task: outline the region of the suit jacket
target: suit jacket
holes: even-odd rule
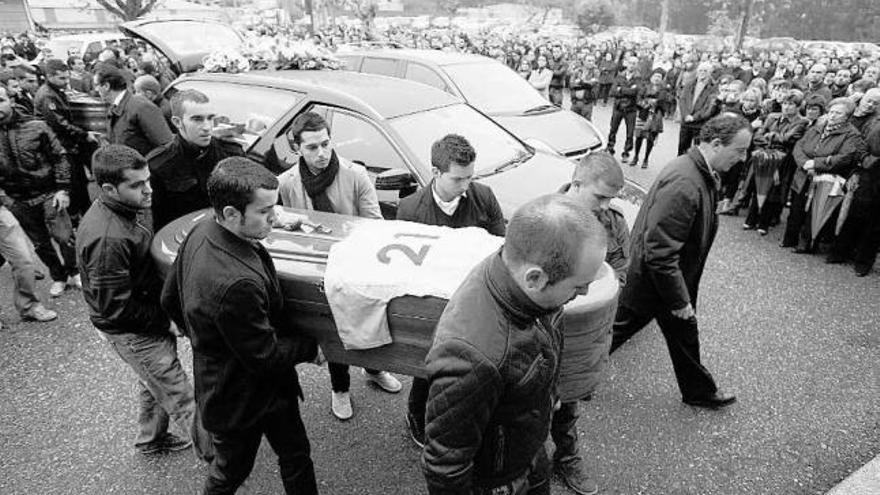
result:
[[[682,120],[681,125],[687,127],[699,127],[717,113],[718,107],[714,104],[717,97],[718,90],[715,82],[711,80],[707,81],[702,91],[694,101],[694,96],[697,80],[690,81],[683,87],[679,103]],[[692,115],[695,120],[686,123],[683,118],[688,115]]]
[[[295,400],[301,394],[295,364],[313,359],[317,348],[313,340],[300,334],[292,328],[272,260],[263,245],[243,240],[220,226],[210,214],[192,230],[179,248],[178,256],[166,279],[162,294],[162,305],[181,330],[192,339],[195,394],[204,425],[211,433],[240,431],[256,425],[277,399]]]
[[[166,122],[160,109],[154,104],[142,96],[133,94],[127,89],[118,105],[111,106],[108,116],[108,139],[111,144],[120,144],[128,146],[136,150],[144,156],[148,154],[154,149],[172,140],[173,135]]]
[[[696,308],[698,288],[707,257],[716,235],[718,218],[715,212],[718,195],[718,175],[712,171],[699,150],[694,146],[685,154],[673,160],[661,171],[650,190],[638,214],[631,237],[630,260],[627,282],[621,293],[620,304],[640,314],[648,315],[679,309],[690,303]]]

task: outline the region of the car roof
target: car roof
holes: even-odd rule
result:
[[[492,59],[474,54],[453,53],[445,52],[438,50],[416,49],[378,49],[365,48],[361,49],[355,49],[338,54],[341,55],[354,55],[369,56],[373,55],[385,58],[392,58],[434,64],[442,66],[469,63],[483,63],[489,61],[498,63]]]
[[[464,102],[461,99],[433,87],[401,79],[376,75],[337,70],[283,70],[281,71],[255,71],[239,74],[212,74],[200,73],[184,76],[182,80],[209,80],[231,82],[239,84],[246,83],[305,92],[346,103],[350,106],[362,106],[370,108],[383,118],[391,118]]]
[[[56,36],[49,39],[49,43],[56,41],[60,41],[64,42],[69,41],[80,41],[85,42],[105,40],[114,40],[127,38],[126,34],[116,31],[109,31],[111,32],[87,33]]]

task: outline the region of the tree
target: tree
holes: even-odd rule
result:
[[[374,25],[374,21],[378,11],[378,5],[377,0],[344,0],[346,6],[351,9],[363,24],[364,28],[367,33],[372,33]]]
[[[608,0],[580,0],[575,6],[575,12],[576,22],[581,29],[587,34],[592,34],[601,31],[615,23],[615,17],[613,8]]]
[[[134,20],[149,13],[156,7],[160,0],[96,0],[101,6],[112,14],[124,21],[129,21]]]

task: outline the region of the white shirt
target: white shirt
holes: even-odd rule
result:
[[[118,106],[124,97],[127,90],[124,90],[118,94],[116,98],[115,98],[112,106]]]
[[[453,216],[459,204],[462,197],[466,195],[466,192],[461,195],[457,196],[452,200],[447,202],[442,199],[438,194],[434,186],[431,186],[432,194],[435,202],[444,214],[448,216]]]

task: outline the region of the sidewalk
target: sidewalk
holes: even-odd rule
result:
[[[829,491],[826,495],[876,495],[880,494],[880,454]]]

